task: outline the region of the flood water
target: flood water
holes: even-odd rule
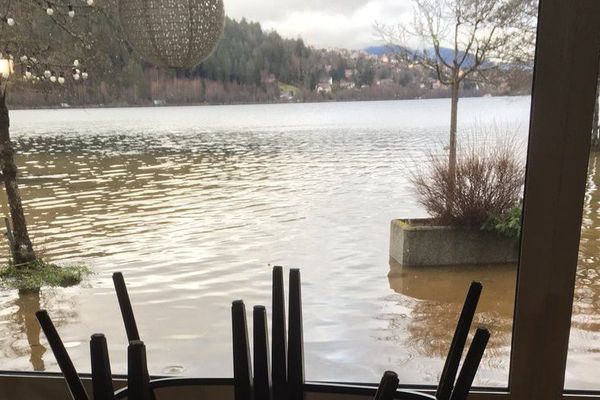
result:
[[[49,310],[79,371],[89,371],[89,335],[100,331],[107,335],[115,373],[125,372],[126,339],[111,281],[113,271],[122,271],[126,277],[141,334],[148,347],[151,373],[209,377],[232,377],[230,307],[233,300],[244,299],[248,308],[256,304],[270,305],[270,277],[272,265],[302,268],[306,373],[308,380],[377,381],[384,369],[396,369],[403,383],[436,383],[470,280],[478,279],[485,287],[476,322],[490,326],[492,339],[476,381],[479,385],[507,385],[516,266],[451,267],[402,270],[388,261],[389,225],[392,218],[425,216],[412,191],[408,176],[428,152],[447,139],[449,100],[420,100],[416,101],[199,107],[12,111],[12,132],[20,157],[22,195],[36,247],[46,258],[63,263],[87,263],[96,273],[78,288],[43,289],[40,296],[19,296],[15,290],[0,293],[0,370],[55,371],[58,367],[32,315],[40,306]],[[586,374],[593,362],[589,352],[599,350],[588,342],[600,332],[597,275],[600,269],[596,248],[591,239],[582,249],[586,278],[579,281],[571,365],[578,371],[572,382],[579,386],[590,385],[598,377]],[[463,136],[493,131],[507,132],[525,141],[529,115],[529,97],[460,100],[460,123]],[[588,198],[584,230],[598,234],[600,196],[592,184]],[[2,243],[0,257],[7,258],[7,245]]]

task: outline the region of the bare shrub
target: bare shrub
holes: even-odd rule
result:
[[[430,153],[428,157],[428,167],[414,173],[411,180],[415,187],[420,203],[434,219],[436,223],[467,227],[481,227],[490,217],[503,215],[509,212],[519,201],[523,189],[525,171],[517,141],[508,139],[492,145],[477,146],[473,140],[459,151],[454,180],[451,174],[447,156]]]

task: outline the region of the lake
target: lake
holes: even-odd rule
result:
[[[32,315],[40,307],[49,309],[79,371],[89,371],[89,335],[98,332],[106,333],[116,374],[125,372],[125,334],[111,280],[112,271],[124,272],[142,337],[148,346],[150,373],[207,377],[232,377],[230,309],[232,300],[244,299],[248,308],[259,303],[270,307],[271,268],[275,265],[302,268],[306,373],[308,380],[375,382],[386,368],[398,371],[402,383],[436,384],[470,280],[481,280],[485,287],[476,322],[489,326],[493,335],[477,378],[477,385],[507,385],[516,266],[455,267],[401,270],[389,265],[389,224],[393,218],[426,216],[416,200],[409,179],[412,168],[420,168],[428,152],[441,150],[449,125],[449,99],[384,102],[12,111],[12,133],[19,155],[22,194],[36,248],[48,259],[66,264],[87,263],[96,273],[78,288],[43,289],[40,296],[19,296],[15,290],[0,293],[0,370],[57,370],[57,365]],[[600,289],[593,279],[600,270],[593,234],[597,234],[599,196],[594,185],[589,186],[584,230],[593,236],[582,247],[582,277],[578,284],[570,383],[578,387],[593,387],[596,376],[587,372],[594,363],[591,353],[599,350],[598,325]],[[460,100],[460,139],[509,134],[526,143],[530,97],[510,97]],[[8,246],[2,241],[0,257],[7,258]],[[5,194],[1,204],[6,213]]]

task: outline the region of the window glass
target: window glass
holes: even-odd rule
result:
[[[44,288],[37,294],[4,289],[0,296],[0,370],[53,371],[59,369],[32,314],[39,308],[48,309],[79,371],[89,371],[89,336],[100,331],[107,335],[114,373],[125,373],[126,338],[110,276],[117,270],[125,275],[142,339],[146,342],[151,374],[220,377],[232,376],[230,309],[232,300],[244,299],[247,306],[270,303],[272,265],[302,268],[306,375],[308,380],[376,382],[386,368],[398,371],[402,383],[436,384],[471,280],[484,285],[474,324],[488,326],[492,337],[476,380],[477,385],[507,387],[520,223],[520,209],[527,142],[536,7],[528,2],[514,11],[514,19],[488,41],[505,47],[483,49],[491,30],[465,22],[457,36],[446,30],[424,32],[436,6],[444,7],[439,24],[450,28],[457,8],[445,1],[431,0],[397,6],[397,2],[336,2],[309,10],[290,1],[273,15],[266,1],[245,2],[229,0],[225,34],[218,48],[202,66],[186,73],[154,69],[131,57],[112,67],[111,73],[38,99],[26,89],[14,95],[10,116],[22,199],[34,247],[45,259],[63,265],[84,264],[94,271],[80,286]],[[465,15],[499,12],[499,1],[466,2]],[[1,194],[3,213],[8,216],[8,198]],[[11,256],[5,241],[0,254],[6,260]],[[409,32],[394,29],[415,20]],[[38,105],[61,109],[28,109]],[[322,26],[337,26],[334,33]]]
[[[598,363],[597,353],[600,349],[598,342],[600,335],[600,327],[598,317],[600,309],[600,259],[599,255],[600,237],[600,194],[598,190],[600,186],[600,152],[598,152],[600,143],[600,134],[598,130],[598,93],[597,91],[592,133],[592,144],[589,161],[585,201],[584,203],[579,252],[579,258],[574,296],[573,311],[565,385],[566,389],[600,389],[600,383],[593,372]]]

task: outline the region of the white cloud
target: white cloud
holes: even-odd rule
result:
[[[276,30],[285,37],[302,37],[307,44],[319,47],[335,47],[360,48],[379,43],[373,26],[376,21],[391,24],[406,20],[408,15],[412,15],[412,7],[411,0],[250,0],[225,0],[227,14],[234,18],[244,17],[249,20],[261,22],[264,28]]]

